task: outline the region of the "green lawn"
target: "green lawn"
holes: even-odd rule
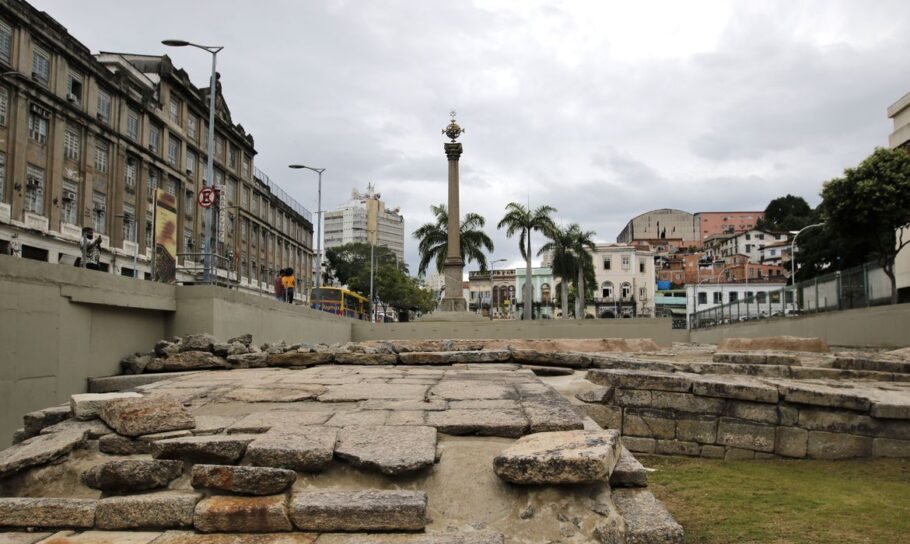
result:
[[[686,542],[702,544],[731,543],[819,544],[868,543],[881,544],[910,543],[910,460],[882,460],[821,461],[787,460],[726,462],[706,459],[638,455],[645,467],[658,469],[649,475],[651,491],[662,500],[686,532]]]

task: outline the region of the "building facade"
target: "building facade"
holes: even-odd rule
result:
[[[693,214],[681,210],[671,209],[660,209],[646,212],[630,220],[617,237],[617,243],[628,244],[635,242],[649,242],[653,244],[659,244],[662,240],[665,244],[677,247],[687,247],[691,245],[698,245],[700,238],[697,233]]]
[[[543,318],[548,319],[554,318],[556,313],[555,303],[555,284],[552,269],[548,267],[533,267],[531,271],[532,299],[535,306],[533,313],[535,319]],[[515,272],[515,302],[519,307],[523,307],[524,302],[523,298],[526,281],[526,268],[517,268]]]
[[[699,212],[694,214],[694,221],[697,235],[702,242],[713,236],[720,235],[727,235],[755,229],[759,220],[764,217],[764,211],[722,211],[720,212]]]
[[[737,305],[734,309],[726,308],[722,319],[733,321],[778,315],[785,315],[787,311],[795,309],[791,291],[784,292],[786,281],[766,281],[759,283],[716,283],[686,286],[686,312],[691,326],[694,312],[714,310],[724,305]]]
[[[325,247],[328,249],[351,243],[370,243],[386,247],[392,251],[401,263],[404,259],[404,219],[398,208],[388,209],[381,199],[381,194],[375,192],[373,185],[369,184],[365,194],[353,189],[350,201],[334,210],[325,213]]]
[[[746,256],[750,262],[761,263],[765,246],[787,243],[789,239],[789,233],[774,232],[756,229],[752,229],[734,234],[720,235],[713,235],[704,241],[704,249],[707,256],[713,259],[726,259],[738,255]]]
[[[888,108],[887,113],[893,122],[893,130],[889,137],[889,147],[894,148],[903,148],[910,151],[910,93],[907,93]],[[904,302],[910,301],[910,246],[905,246],[897,255],[895,261],[895,268],[896,282],[900,300]],[[910,239],[910,228],[904,228],[902,234],[904,241]]]
[[[592,255],[596,280],[594,300],[588,302],[586,312],[594,317],[653,317],[655,313],[655,300],[656,280],[654,252],[623,244],[610,244],[598,243]]]
[[[102,266],[107,272],[140,277],[149,276],[153,237],[153,200],[155,189],[164,189],[178,199],[178,281],[192,281],[203,244],[203,215],[196,203],[206,164],[208,88],[195,88],[185,71],[175,68],[168,57],[111,53],[93,54],[54,19],[19,0],[0,4],[0,100],[0,246],[23,257],[70,265],[80,256],[79,242],[82,228],[90,225],[102,238]],[[216,88],[215,185],[222,190],[222,210],[217,254],[224,256],[222,273],[256,291],[271,290],[272,272],[283,267],[307,269],[311,261],[312,225],[307,211],[254,171],[254,139],[238,124],[233,123],[219,84]]]

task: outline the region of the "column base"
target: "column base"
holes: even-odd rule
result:
[[[456,298],[444,298],[440,303],[437,309],[440,312],[467,312],[467,301],[463,298],[460,297]]]

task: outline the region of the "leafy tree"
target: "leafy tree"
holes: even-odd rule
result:
[[[829,228],[849,251],[865,250],[867,256],[876,260],[891,281],[892,303],[898,303],[898,297],[894,267],[896,254],[910,243],[910,235],[905,229],[910,226],[910,153],[902,149],[889,149],[879,148],[855,168],[846,169],[843,177],[835,178],[825,183],[821,195],[823,200],[820,206]]]
[[[573,251],[573,245],[574,241],[573,230],[578,225],[574,224],[567,227],[555,226],[545,234],[550,240],[543,245],[538,252],[538,256],[550,251],[552,255],[552,267],[554,275],[560,279],[557,295],[561,305],[562,319],[568,319],[569,295],[569,283],[576,275],[577,259]]]
[[[419,240],[419,253],[421,258],[418,273],[424,275],[430,263],[435,260],[436,270],[442,272],[448,249],[448,213],[446,204],[435,205],[430,207],[436,218],[436,222],[424,224],[413,233],[414,238]],[[460,229],[461,256],[468,262],[475,261],[479,264],[482,271],[487,270],[487,261],[484,252],[492,252],[494,248],[493,242],[486,233],[482,230],[485,225],[485,219],[477,213],[468,213],[462,219]]]
[[[556,212],[555,208],[547,205],[541,206],[533,211],[516,202],[511,202],[506,207],[506,214],[499,223],[497,228],[501,229],[506,226],[506,235],[511,238],[515,233],[520,233],[519,240],[521,256],[526,260],[526,273],[525,292],[523,297],[524,305],[524,319],[532,320],[533,292],[531,266],[532,253],[531,234],[534,230],[545,233],[552,230],[555,225],[550,215]]]
[[[798,230],[810,224],[810,218],[812,210],[806,200],[801,197],[788,194],[785,196],[773,199],[765,209],[763,218],[758,221],[757,227],[775,231],[787,231]]]
[[[334,248],[326,249],[326,256],[328,265],[339,284],[350,286],[352,279],[365,269],[369,271],[371,250],[370,244],[364,243],[348,243]],[[384,246],[375,246],[373,250],[374,262],[394,262],[397,258],[391,250]],[[404,262],[395,264],[406,274],[408,268]]]
[[[584,319],[585,315],[585,296],[587,292],[585,285],[586,276],[590,273],[590,277],[594,275],[592,254],[595,249],[595,245],[593,241],[595,234],[593,231],[582,231],[578,225],[574,224],[570,230],[572,242],[572,248],[577,260],[578,264],[576,268],[577,273],[576,286],[576,319]],[[590,286],[594,281],[592,278],[592,282],[588,284]]]

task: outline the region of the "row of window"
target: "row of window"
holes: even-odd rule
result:
[[[625,255],[621,257],[621,266],[622,270],[626,271],[631,270],[631,256]],[[603,257],[603,270],[612,270],[612,257]],[[639,272],[643,274],[646,270],[646,262],[640,258],[639,263]]]
[[[742,299],[748,302],[752,301],[759,304],[767,303],[770,295],[770,302],[776,303],[780,303],[780,291],[744,291]],[[718,291],[711,293],[713,304],[724,304],[724,293]],[[726,298],[728,303],[737,303],[740,299],[740,293],[736,291],[729,291]],[[708,304],[708,292],[698,292],[698,305]],[[792,292],[786,292],[786,303],[792,303]]]
[[[614,296],[614,287],[613,283],[609,281],[604,281],[601,286],[601,296],[605,299],[612,299]],[[620,286],[621,299],[628,300],[632,297],[632,285],[628,282],[623,282]],[[647,299],[647,290],[644,286],[639,289],[639,299],[643,301]]]

